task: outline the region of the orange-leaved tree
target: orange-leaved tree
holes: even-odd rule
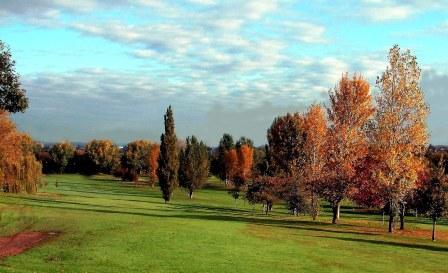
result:
[[[160,150],[160,146],[155,143],[151,145],[149,156],[149,171],[148,169],[149,181],[149,182],[152,188],[155,184],[157,180],[158,156],[159,158]]]
[[[328,130],[324,107],[317,105],[312,105],[304,115],[304,127],[305,135],[303,147],[305,155],[305,159],[303,171],[305,186],[310,196],[310,213],[314,221],[319,214],[319,203],[318,199],[319,189],[325,177],[326,151],[326,139]]]
[[[41,165],[35,158],[33,151],[34,143],[30,137],[17,131],[7,112],[0,111],[0,185],[3,191],[16,193],[24,191],[28,193],[32,193],[36,192],[37,188],[40,184],[41,180]]]
[[[404,228],[404,212],[405,198],[413,188],[423,167],[423,156],[427,148],[428,136],[426,121],[429,109],[424,100],[424,96],[419,83],[421,72],[415,57],[408,50],[402,53],[397,45],[389,51],[389,64],[386,70],[377,81],[380,92],[376,98],[377,108],[372,134],[372,149],[375,160],[379,163],[375,170],[375,176],[382,188],[382,193],[389,207],[389,232],[393,231],[394,218],[400,212],[402,223],[401,228]]]
[[[332,223],[336,223],[339,217],[340,203],[348,194],[353,184],[356,173],[356,167],[367,154],[368,150],[368,145],[366,133],[366,126],[374,111],[368,82],[359,75],[355,75],[351,77],[346,73],[342,77],[337,86],[329,92],[330,100],[330,106],[328,109],[328,113],[330,125],[327,138],[328,144],[328,158],[327,167],[328,175],[322,189],[323,197],[332,205],[333,217]]]

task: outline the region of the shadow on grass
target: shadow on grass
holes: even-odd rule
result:
[[[430,245],[415,244],[400,242],[388,241],[372,240],[370,239],[356,238],[338,237],[326,236],[314,236],[312,237],[323,238],[338,240],[352,242],[356,242],[372,244],[387,246],[399,247],[403,247],[416,249],[433,251],[442,252],[448,252],[448,247],[444,247],[440,246]]]

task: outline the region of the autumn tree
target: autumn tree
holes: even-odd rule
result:
[[[401,220],[401,228],[404,228],[404,222],[405,198],[414,187],[418,174],[424,166],[423,157],[427,148],[428,137],[426,121],[428,113],[428,107],[424,100],[424,96],[419,84],[420,72],[415,56],[411,55],[410,51],[401,52],[399,46],[394,46],[389,53],[389,64],[386,70],[376,82],[380,91],[376,99],[377,108],[374,125],[372,131],[372,154],[375,160],[379,163],[375,169],[375,177],[382,188],[383,195],[389,206],[389,232],[393,232],[393,228],[395,216],[400,212]]]
[[[303,171],[305,186],[310,196],[310,212],[314,221],[319,213],[319,200],[318,198],[320,186],[323,182],[325,177],[325,166],[327,157],[327,153],[326,139],[328,130],[324,108],[318,105],[312,105],[308,110],[304,116],[304,129],[305,135],[303,147],[305,156]]]
[[[252,177],[253,173],[253,147],[246,144],[244,144],[236,148],[231,149],[225,152],[225,166],[227,173],[231,188],[230,187],[229,192],[236,201],[241,195],[241,191],[245,190],[249,181]]]
[[[0,111],[6,111],[12,113],[20,112],[24,112],[28,105],[28,100],[25,95],[26,91],[22,87],[20,81],[20,76],[15,70],[15,62],[12,58],[12,56],[9,48],[0,40]]]
[[[151,146],[151,142],[146,140],[137,140],[127,144],[124,148],[122,153],[121,160],[122,176],[123,180],[130,181],[138,182],[140,175],[148,173],[149,167],[149,159]]]
[[[178,153],[177,146],[176,148],[177,138],[175,132],[174,119],[172,110],[170,105],[164,117],[165,133],[161,135],[160,153],[158,161],[158,166],[157,173],[159,181],[159,185],[161,189],[165,202],[170,201],[173,192],[176,188],[178,184],[178,167],[179,169]]]
[[[159,145],[154,143],[151,146],[148,161],[149,159],[149,168],[148,170],[149,182],[152,188],[156,183],[157,179],[158,159],[160,152],[160,147]]]
[[[328,175],[325,183],[322,188],[323,197],[331,204],[333,215],[332,223],[336,224],[339,217],[340,205],[341,201],[346,198],[353,185],[356,174],[356,167],[367,154],[368,148],[366,125],[374,112],[368,82],[358,75],[350,77],[346,73],[341,79],[334,89],[329,91],[330,105],[328,109],[328,116],[330,124],[327,138],[328,160],[327,165]]]
[[[13,123],[9,118],[9,114],[3,111],[0,111],[0,185],[3,191],[16,193],[24,191],[28,193],[33,193],[37,191],[37,187],[41,184],[41,177],[42,169],[41,165],[36,159],[34,153],[34,143],[30,137],[17,131]]]
[[[85,148],[85,152],[84,156],[86,156],[88,160],[90,167],[89,173],[96,173],[100,172],[110,174],[113,170],[119,166],[120,162],[120,151],[117,145],[116,145],[110,140],[93,140],[86,144]]]
[[[208,156],[207,147],[202,141],[198,142],[197,138],[194,136],[186,138],[186,146],[180,151],[179,158],[180,163],[179,170],[179,182],[180,186],[188,190],[190,199],[193,197],[193,192],[201,188],[203,184],[207,181],[209,170],[209,163]]]
[[[74,156],[75,148],[72,143],[71,143],[67,141],[63,141],[55,144],[50,148],[49,153],[51,158],[54,165],[55,169],[58,173],[64,173],[70,161],[73,157]]]
[[[235,144],[232,135],[228,134],[224,134],[220,140],[218,149],[217,170],[219,178],[225,182],[227,184],[230,173],[231,170],[227,169],[227,166],[229,166],[228,162],[226,160],[226,155],[229,151],[235,147]]]

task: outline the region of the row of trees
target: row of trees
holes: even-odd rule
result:
[[[285,200],[293,211],[308,210],[315,220],[319,212],[319,199],[324,199],[331,205],[333,213],[333,223],[338,223],[341,200],[351,199],[361,205],[386,209],[389,216],[389,232],[393,231],[395,217],[400,216],[400,228],[404,230],[404,219],[406,211],[411,204],[417,209],[428,212],[434,221],[446,212],[447,185],[444,171],[425,158],[428,138],[426,119],[429,111],[419,84],[420,71],[415,58],[409,51],[401,52],[399,47],[395,46],[390,50],[388,68],[377,81],[377,93],[374,104],[369,84],[361,75],[351,76],[344,74],[336,87],[329,92],[329,106],[312,105],[307,112],[289,114],[276,118],[267,132],[268,144],[266,151],[266,173],[253,177],[253,183],[249,186],[246,195],[249,201],[265,203],[268,212],[275,200]],[[235,179],[234,184],[240,183]]]

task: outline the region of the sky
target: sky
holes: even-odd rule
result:
[[[421,85],[431,112],[428,121],[432,144],[448,144],[448,28],[448,0],[422,1],[415,0],[307,1],[247,0],[243,1],[193,0],[77,0],[0,0],[0,39],[9,46],[30,101],[29,110],[13,117],[20,129],[29,133],[37,140],[51,142],[63,140],[78,141],[108,138],[120,144],[143,138],[158,141],[163,129],[163,115],[169,104],[173,107],[177,134],[180,139],[194,134],[212,146],[216,145],[223,133],[230,133],[236,138],[243,136],[250,137],[258,145],[266,143],[266,131],[276,116],[295,111],[304,112],[312,103],[327,104],[329,88],[333,88],[343,73],[361,73],[370,83],[374,91],[376,78],[386,69],[388,51],[395,43],[415,54],[422,71]]]

